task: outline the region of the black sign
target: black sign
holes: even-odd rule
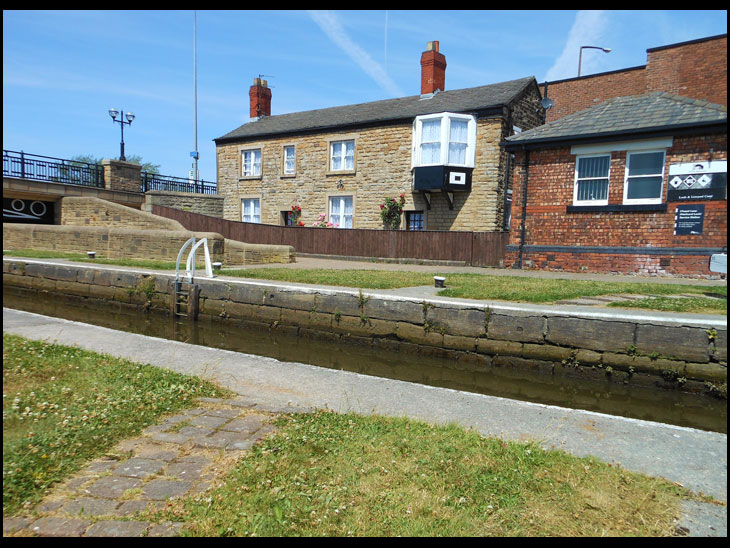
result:
[[[671,202],[680,201],[709,200],[724,200],[727,196],[727,180],[726,173],[702,173],[670,175],[667,201]]]
[[[675,214],[674,235],[701,235],[703,230],[704,217],[705,207],[703,203],[699,205],[678,205]]]
[[[3,197],[3,223],[10,223],[54,224],[54,202],[49,202],[34,200],[14,198],[7,198]]]

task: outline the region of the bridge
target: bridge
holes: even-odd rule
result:
[[[47,224],[60,224],[58,201],[65,196],[81,196],[98,198],[138,209],[149,209],[144,206],[150,202],[151,194],[194,194],[209,197],[217,197],[217,183],[200,180],[191,180],[145,172],[141,165],[117,160],[103,160],[98,164],[31,154],[3,149],[3,223],[13,222]]]

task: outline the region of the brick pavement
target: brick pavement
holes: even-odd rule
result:
[[[138,437],[121,441],[108,454],[89,463],[81,470],[49,493],[43,501],[27,514],[3,519],[3,536],[84,537],[101,537],[178,536],[184,527],[182,523],[154,521],[154,512],[165,508],[171,499],[201,493],[214,486],[217,480],[230,470],[244,453],[265,436],[276,430],[273,420],[277,413],[302,412],[300,408],[260,405],[240,396],[232,399],[202,398],[199,406],[165,419],[159,424],[148,427]]]

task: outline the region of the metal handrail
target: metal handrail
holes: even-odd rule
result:
[[[195,261],[195,255],[198,247],[203,246],[204,252],[206,275],[209,279],[214,277],[207,242],[207,238],[202,239],[196,243],[195,237],[191,237],[181,248],[178,254],[176,262],[176,269],[175,282],[179,280],[180,261],[186,248],[191,245],[193,245],[188,255],[186,266],[186,275],[188,279],[188,283],[192,284],[194,279],[196,262]]]
[[[3,176],[45,181],[66,184],[101,188],[105,186],[102,166],[95,164],[80,161],[23,153],[3,149]]]
[[[192,180],[146,172],[141,172],[141,191],[144,192],[158,190],[205,194],[217,194],[217,183],[201,180]]]

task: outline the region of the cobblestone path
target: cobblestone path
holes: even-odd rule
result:
[[[148,427],[139,437],[126,440],[118,444],[104,457],[93,461],[64,483],[58,486],[28,515],[3,519],[3,536],[92,537],[178,536],[184,524],[175,522],[155,523],[143,519],[142,512],[162,509],[174,498],[201,493],[214,485],[215,481],[229,471],[240,457],[259,440],[276,429],[272,422],[276,414],[303,410],[289,407],[278,407],[256,404],[241,397],[226,400],[207,398],[201,399],[198,407],[167,418],[160,424]]]

